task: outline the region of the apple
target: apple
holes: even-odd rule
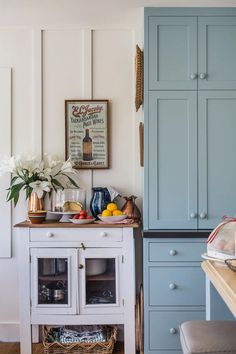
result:
[[[93,219],[94,218],[90,215],[86,215],[88,216],[85,218],[89,219]]]
[[[83,215],[81,215],[80,214],[79,219],[85,219],[87,218]]]
[[[75,214],[73,217],[73,219],[79,219],[80,214]]]
[[[87,215],[87,211],[85,210],[81,210],[80,212],[80,216],[84,216],[86,219]]]

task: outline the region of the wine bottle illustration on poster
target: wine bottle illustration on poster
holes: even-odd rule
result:
[[[89,129],[86,129],[86,134],[83,140],[83,160],[86,161],[91,161],[92,159],[92,140],[90,136],[89,135]]]

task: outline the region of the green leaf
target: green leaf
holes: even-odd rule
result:
[[[64,189],[63,185],[57,180],[56,179],[52,179],[51,183],[53,184],[51,185],[55,185],[61,188],[62,189]]]
[[[14,183],[18,178],[18,176],[14,176],[11,180],[10,185],[10,187],[12,187]]]
[[[74,180],[69,176],[65,174],[61,174],[68,178],[71,183],[72,184],[74,185],[72,186],[76,186],[74,187],[80,188]]]
[[[14,206],[16,206],[17,202],[18,202],[20,190],[25,186],[25,183],[23,182],[13,185],[11,188],[8,188],[7,201],[9,201],[13,199],[14,203]]]

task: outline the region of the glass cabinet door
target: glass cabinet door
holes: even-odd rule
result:
[[[121,274],[120,270],[122,257],[119,250],[95,249],[80,250],[80,256],[79,273],[81,296],[80,300],[82,313],[112,313],[116,312],[118,313],[122,312],[121,305],[121,292],[122,294],[120,275]]]
[[[37,313],[43,314],[54,313],[62,314],[65,313],[75,313],[76,310],[75,305],[76,287],[74,286],[76,283],[76,257],[77,253],[76,250],[70,249],[47,249],[32,249],[31,252],[32,278],[32,309]]]

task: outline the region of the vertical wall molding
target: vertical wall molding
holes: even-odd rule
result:
[[[39,29],[32,31],[32,144],[33,152],[38,155],[42,156],[43,152],[43,117],[42,110],[43,112],[42,84],[43,86],[42,77],[42,38],[43,32]]]
[[[0,71],[0,129],[3,133],[1,134],[0,145],[0,151],[1,155],[7,158],[11,156],[12,151],[12,147],[11,143],[12,139],[12,87],[11,72],[11,68],[2,68],[1,66]],[[0,222],[1,226],[0,239],[0,257],[3,258],[11,257],[11,240],[12,236],[11,221],[11,203],[6,203],[6,190],[9,186],[11,177],[9,172],[9,174],[4,174],[0,179],[0,201],[1,207]]]
[[[86,29],[88,30],[83,30],[83,54],[84,52],[83,61],[83,91],[84,99],[93,99],[93,31],[90,29]],[[89,207],[89,202],[91,199],[91,189],[93,186],[93,170],[86,170],[88,171],[83,171],[83,179],[86,179],[87,185],[86,197],[87,201],[87,210]]]

